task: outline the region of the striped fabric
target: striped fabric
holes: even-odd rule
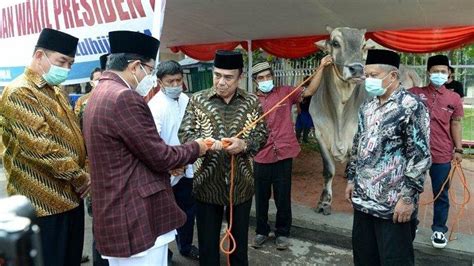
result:
[[[79,206],[80,200],[74,189],[82,187],[86,179],[86,173],[84,169],[85,159],[85,147],[77,119],[66,99],[58,87],[52,87],[46,84],[42,77],[27,68],[24,73],[7,86],[3,93],[0,106],[0,119],[3,132],[2,137],[6,149],[3,157],[7,178],[7,191],[9,195],[23,195],[30,199],[39,217],[65,212]]]
[[[256,64],[252,67],[252,75],[258,74],[259,73],[265,70],[270,70],[271,68],[270,64],[268,62],[264,61]]]
[[[262,115],[262,109],[256,96],[239,89],[228,105],[216,94],[213,88],[207,90],[194,94],[189,103],[179,132],[179,136],[182,142],[209,137],[219,140],[225,137],[233,137],[245,127]],[[215,152],[211,151],[196,161],[194,165],[195,171],[194,175],[193,190],[196,199],[202,202],[220,205],[228,205],[229,201],[228,195],[230,174],[230,155],[224,151]],[[239,204],[251,199],[254,193],[254,185],[252,163],[252,158],[266,142],[267,136],[265,122],[261,122],[241,137],[247,142],[247,152],[236,155],[236,166],[234,204]]]

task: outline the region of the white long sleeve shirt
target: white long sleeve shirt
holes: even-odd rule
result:
[[[181,93],[178,99],[173,99],[167,96],[160,90],[148,103],[148,105],[152,113],[157,130],[164,142],[170,145],[181,145],[180,141],[178,137],[178,131],[180,127],[187,105],[189,101],[189,97],[185,94]],[[171,176],[171,185],[173,186],[177,184],[182,177],[191,178],[193,177],[193,168],[191,164],[186,166],[184,175],[178,176]]]

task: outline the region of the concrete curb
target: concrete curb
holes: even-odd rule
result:
[[[342,213],[334,213],[328,216],[317,213],[312,209],[308,207],[296,204],[292,204],[293,223],[292,228],[292,235],[296,237],[313,241],[320,243],[332,245],[348,249],[352,249],[352,241],[351,236],[353,219],[352,214]],[[414,242],[417,264],[421,261],[423,265],[474,265],[474,235],[456,234],[457,239],[450,242],[445,249],[436,249],[432,247],[430,238],[431,236],[431,230],[426,228],[420,228]],[[270,200],[269,219],[271,222],[275,222],[276,209],[273,200]],[[255,208],[253,203],[250,215],[251,224],[255,226]]]

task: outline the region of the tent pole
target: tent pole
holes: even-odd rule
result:
[[[252,49],[252,42],[251,40],[247,40],[248,52],[247,51],[248,59],[248,63],[247,82],[247,91],[252,92],[253,92],[253,88],[252,77],[251,73],[252,73],[253,58]]]

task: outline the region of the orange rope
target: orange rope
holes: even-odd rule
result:
[[[231,157],[230,190],[229,188],[229,219],[227,228],[223,237],[220,242],[220,250],[226,255],[227,259],[227,265],[230,265],[230,255],[235,252],[236,246],[236,242],[231,232],[232,228],[233,220],[233,204],[234,182],[234,177],[235,173],[234,167],[235,157],[233,154]],[[315,76],[317,72],[315,72],[306,79],[299,85],[290,93],[277,103],[270,109],[252,123],[246,126],[237,134],[234,137],[238,138],[243,134],[254,127],[262,120],[277,108],[285,101],[295,93],[299,91],[297,90],[304,84]],[[212,141],[205,141],[208,148],[212,147],[213,143]],[[231,144],[223,141],[223,147],[227,147]],[[227,238],[227,248],[224,246]]]
[[[469,203],[471,195],[470,194],[469,185],[466,178],[463,170],[461,166],[458,162],[453,162],[452,167],[448,176],[445,181],[442,185],[440,190],[436,196],[431,201],[419,204],[423,206],[433,203],[438,199],[448,182],[451,183],[450,187],[448,190],[449,196],[454,205],[460,205],[460,208],[452,224],[451,229],[448,240],[450,241],[454,240],[452,236],[458,223],[464,212],[465,206]],[[463,202],[457,202],[455,194],[451,188],[452,186],[452,182],[454,181],[456,172],[463,187]]]

